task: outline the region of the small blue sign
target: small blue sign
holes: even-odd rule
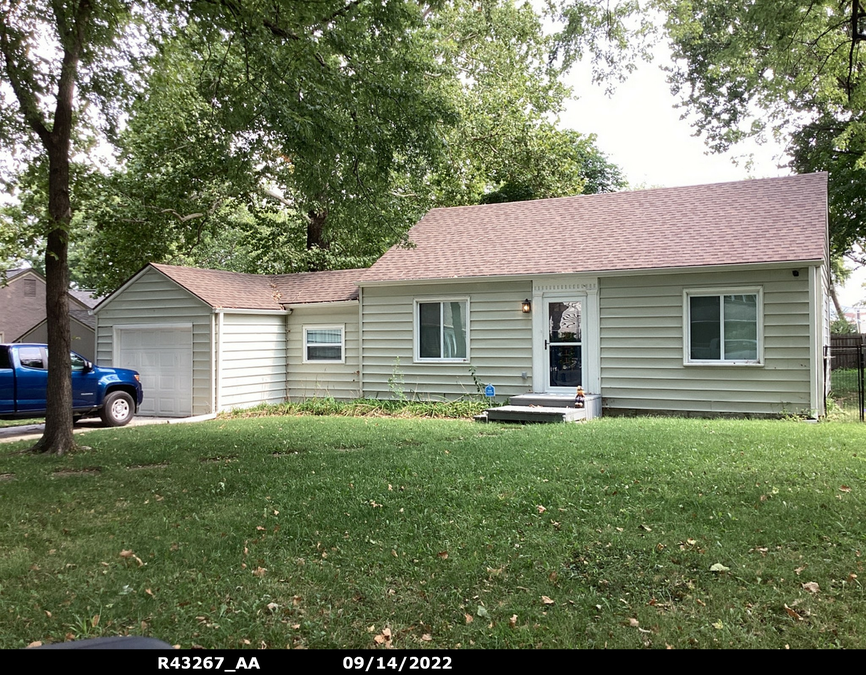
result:
[[[495,397],[495,387],[492,385],[488,384],[485,388],[485,395],[486,397],[491,398]]]

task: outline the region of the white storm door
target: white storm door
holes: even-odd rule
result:
[[[544,361],[544,392],[574,394],[578,385],[584,385],[585,379],[584,374],[583,321],[585,301],[580,297],[546,297],[544,301],[544,334],[543,339]]]

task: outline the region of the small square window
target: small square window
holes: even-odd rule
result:
[[[761,327],[762,300],[760,291],[755,289],[726,289],[721,291],[687,291],[685,295],[686,363],[715,364],[761,364]]]
[[[304,362],[335,363],[344,363],[344,326],[304,326]]]

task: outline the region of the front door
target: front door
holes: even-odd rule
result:
[[[546,372],[545,391],[573,394],[577,386],[584,384],[583,371],[583,338],[582,333],[583,299],[570,298],[545,298],[545,328],[544,345]]]

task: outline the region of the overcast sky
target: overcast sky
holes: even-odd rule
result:
[[[674,107],[676,101],[659,66],[671,57],[665,47],[658,47],[655,62],[640,65],[625,83],[620,85],[612,97],[605,95],[603,86],[591,84],[590,68],[581,65],[575,68],[566,79],[578,98],[570,102],[560,120],[562,127],[597,135],[597,145],[613,161],[622,168],[631,188],[669,187],[791,175],[786,165],[789,160],[782,146],[772,142],[761,145],[755,143],[745,144],[724,155],[708,154],[703,140],[692,135],[693,131],[687,120],[680,120],[682,111]],[[839,293],[840,302],[847,308],[861,302],[866,295],[863,285],[866,280],[866,269],[856,270],[851,280]],[[753,162],[748,169],[744,161],[733,161],[748,154]]]

